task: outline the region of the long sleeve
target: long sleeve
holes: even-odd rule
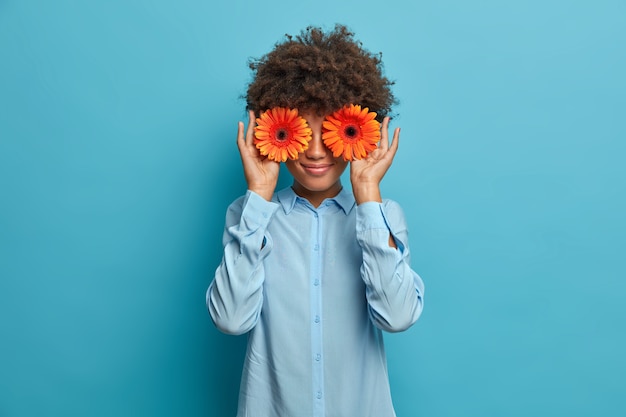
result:
[[[254,192],[248,191],[245,195],[230,205],[227,212],[223,238],[224,254],[221,262],[215,272],[215,276],[206,293],[206,303],[212,319],[218,329],[229,334],[244,334],[256,325],[263,303],[263,285],[265,277],[263,261],[272,249],[272,240],[267,231],[267,227],[279,205],[265,200]]]
[[[410,268],[410,253],[408,243],[408,235],[404,215],[399,205],[392,200],[386,200],[382,203],[368,202],[357,206],[357,239],[363,251],[363,262],[361,268],[361,275],[366,285],[366,294],[371,319],[377,327],[390,332],[404,331],[417,320],[423,308],[424,285],[420,277]],[[390,232],[398,247],[393,248],[388,245]]]

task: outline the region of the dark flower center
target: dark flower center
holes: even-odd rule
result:
[[[281,141],[281,142],[287,140],[288,138],[288,133],[286,129],[282,128],[276,131],[276,140]]]
[[[357,135],[358,131],[356,127],[351,125],[350,125],[345,128],[345,133],[347,137],[353,138]]]

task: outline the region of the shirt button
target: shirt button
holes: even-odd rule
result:
[[[319,285],[319,281],[320,280],[316,279],[314,281],[314,286],[318,286]]]
[[[315,356],[315,360],[319,362],[321,360],[321,356],[322,355],[318,354]]]
[[[320,322],[320,318],[319,315],[316,315],[314,321],[316,322],[314,323],[318,323]]]
[[[316,393],[316,397],[317,399],[321,399],[322,398],[322,394],[321,391],[319,391]]]
[[[319,250],[319,244],[315,244],[314,246],[314,250],[317,251]]]

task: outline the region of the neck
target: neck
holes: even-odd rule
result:
[[[328,189],[319,191],[311,190],[306,189],[300,184],[294,181],[292,188],[297,195],[308,200],[316,209],[325,199],[336,197],[343,188],[340,181],[338,181],[332,186]]]

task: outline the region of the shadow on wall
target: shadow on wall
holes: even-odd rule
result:
[[[223,334],[214,325],[206,307],[203,319],[206,325],[202,344],[205,351],[201,353],[202,361],[206,366],[202,372],[201,381],[203,387],[207,415],[213,415],[228,416],[236,414],[240,381],[247,340],[247,335],[235,336]],[[235,141],[223,147],[233,147],[228,152],[228,161],[223,160],[211,165],[206,174],[208,179],[205,184],[209,191],[203,205],[207,207],[205,211],[211,219],[211,223],[208,228],[209,239],[206,269],[208,273],[205,282],[205,292],[213,278],[215,270],[221,261],[222,253],[222,238],[225,216],[228,205],[238,197],[245,194],[247,188]]]
[[[219,403],[208,404],[210,412],[208,415],[236,415],[240,380],[241,376],[243,361],[246,347],[247,336],[233,336],[222,334],[210,323],[213,328],[209,333],[208,348],[208,376],[205,380],[207,384],[207,396]]]

